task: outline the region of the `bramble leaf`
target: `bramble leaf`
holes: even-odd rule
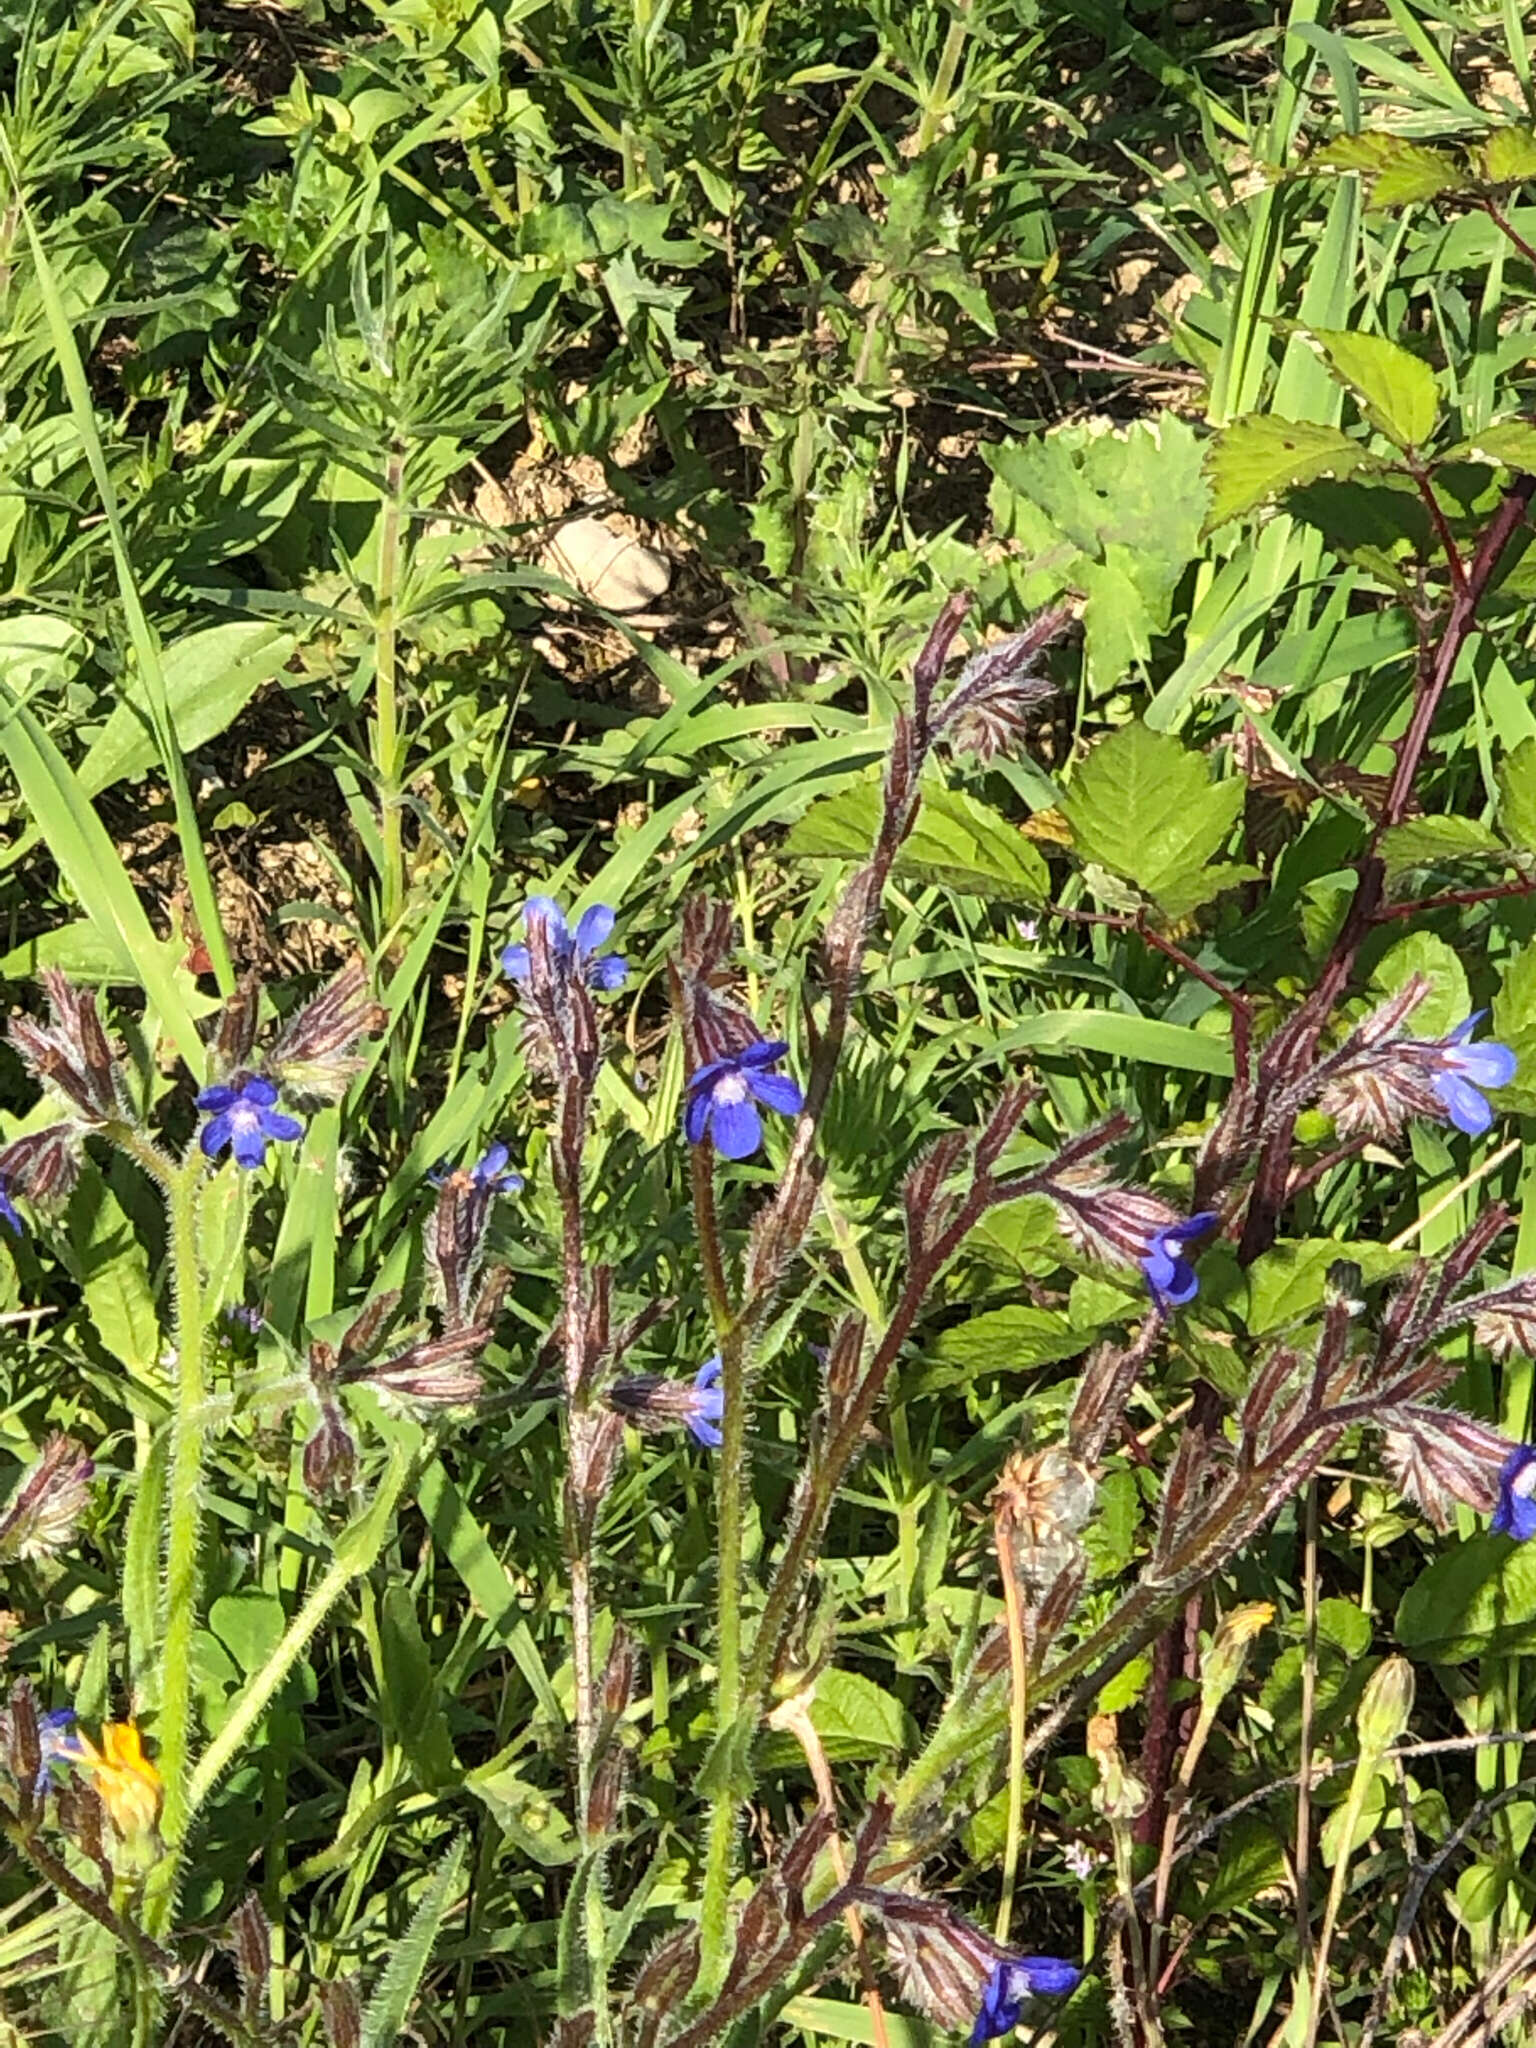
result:
[[[1050,885],[1047,865],[1032,843],[1000,812],[964,792],[936,785],[926,789],[916,823],[898,858],[897,871],[913,879],[1004,902],[1040,905],[1048,900]],[[866,858],[879,823],[881,802],[879,785],[869,780],[813,804],[789,832],[785,851],[806,858]]]
[[[1318,344],[1335,378],[1354,393],[1371,423],[1401,448],[1421,448],[1431,440],[1440,409],[1434,375],[1429,366],[1386,337],[1333,329],[1312,329],[1311,337]]]
[[[1213,783],[1206,760],[1174,738],[1133,721],[1096,746],[1080,766],[1063,804],[1078,856],[1134,882],[1143,893],[1180,915],[1240,878],[1240,871],[1206,866],[1227,842],[1243,803],[1246,784],[1240,777]]]
[[[1334,427],[1288,420],[1275,415],[1249,414],[1221,430],[1208,448],[1205,466],[1213,497],[1205,532],[1274,500],[1286,491],[1326,476],[1343,477],[1372,459],[1364,445]]]
[[[1536,852],[1536,735],[1526,739],[1500,762],[1497,773],[1500,796],[1498,816],[1502,830],[1513,845]]]
[[[1478,153],[1484,177],[1493,184],[1512,184],[1536,177],[1536,132],[1518,125],[1498,128],[1486,139]]]
[[[1469,445],[1471,452],[1513,470],[1536,470],[1536,423],[1515,419],[1497,423],[1473,437]]]
[[[1382,834],[1379,849],[1392,882],[1402,873],[1466,859],[1502,854],[1505,850],[1496,833],[1476,819],[1450,814],[1412,820],[1389,828]]]
[[[1370,205],[1385,208],[1431,199],[1468,188],[1469,179],[1449,153],[1392,134],[1372,132],[1340,137],[1309,158],[1309,167],[1359,172],[1371,179]]]

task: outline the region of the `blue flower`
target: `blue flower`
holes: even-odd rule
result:
[[[585,911],[572,935],[561,907],[550,896],[532,896],[522,910],[525,927],[536,920],[543,925],[553,956],[565,970],[579,972],[589,987],[606,993],[623,987],[629,970],[626,959],[617,953],[600,954],[616,924],[616,910],[600,903]],[[526,983],[532,966],[527,944],[509,944],[500,955],[503,970],[518,983]]]
[[[1490,1523],[1493,1532],[1508,1535],[1522,1541],[1536,1535],[1536,1445],[1522,1444],[1515,1447],[1506,1458],[1499,1476],[1499,1498]]]
[[[982,2048],[982,2044],[1012,2032],[1019,2024],[1024,2004],[1033,1997],[1061,1997],[1071,1994],[1083,1975],[1078,1967],[1063,1960],[1045,1956],[1028,1956],[998,1960],[986,1985],[971,2036],[971,2048]]]
[[[204,1089],[196,1098],[197,1107],[210,1116],[200,1135],[201,1150],[210,1160],[229,1148],[239,1166],[255,1170],[264,1165],[269,1142],[294,1142],[304,1135],[301,1122],[277,1110],[278,1088],[264,1076],[248,1075]]]
[[[716,1353],[700,1368],[693,1381],[683,1418],[688,1429],[702,1446],[709,1449],[719,1448],[722,1442],[721,1424],[724,1412],[724,1390],[719,1384],[723,1368],[720,1356]]]
[[[1155,1304],[1163,1311],[1188,1303],[1198,1293],[1198,1280],[1193,1264],[1184,1254],[1184,1246],[1209,1232],[1220,1221],[1216,1212],[1200,1212],[1186,1219],[1178,1220],[1154,1231],[1147,1249],[1139,1262]]]
[[[492,1145],[484,1156],[467,1170],[470,1180],[477,1189],[492,1195],[519,1192],[524,1186],[523,1176],[508,1169],[510,1154],[507,1144],[499,1141]],[[428,1184],[440,1188],[448,1178],[451,1170],[442,1162],[427,1175]]]
[[[84,1756],[83,1744],[74,1730],[76,1717],[73,1709],[63,1708],[49,1711],[38,1716],[40,1765],[33,1791],[34,1799],[42,1799],[52,1784],[51,1768],[54,1763],[69,1763]]]
[[[1493,1120],[1493,1111],[1481,1090],[1506,1087],[1515,1076],[1518,1062],[1512,1050],[1498,1041],[1488,1041],[1476,1046],[1467,1043],[1486,1011],[1475,1012],[1438,1043],[1439,1069],[1430,1082],[1451,1123],[1471,1137],[1485,1134]]]
[[[792,1117],[803,1109],[803,1093],[794,1079],[769,1071],[789,1049],[786,1040],[763,1040],[699,1068],[688,1081],[684,1131],[690,1143],[700,1144],[707,1133],[722,1156],[736,1161],[750,1157],[762,1143],[762,1124],[757,1104]]]
[[[0,1175],[0,1221],[16,1236],[24,1236],[24,1224],[11,1199],[6,1179]]]

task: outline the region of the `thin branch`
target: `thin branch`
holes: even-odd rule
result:
[[[1536,892],[1536,876],[1526,876],[1501,884],[1448,892],[1399,904],[1382,905],[1375,912],[1376,921],[1383,921],[1509,897],[1522,896]]]

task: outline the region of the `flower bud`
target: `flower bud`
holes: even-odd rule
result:
[[[362,2029],[362,2007],[355,1984],[351,1979],[342,1979],[335,1982],[320,1984],[318,1993],[324,2027],[329,2048],[360,2048]]]
[[[68,1437],[58,1433],[48,1440],[38,1461],[24,1474],[0,1517],[0,1561],[53,1557],[70,1542],[86,1502],[95,1467],[88,1455]]]
[[[1379,1757],[1399,1741],[1407,1728],[1415,1696],[1415,1679],[1412,1667],[1405,1657],[1395,1655],[1385,1660],[1372,1675],[1365,1689],[1357,1715],[1357,1728],[1362,1754]]]
[[[642,1965],[633,1985],[631,2003],[648,2012],[664,2014],[680,2009],[696,1978],[699,1961],[699,1939],[697,1927],[690,1924],[681,1927],[665,1937],[654,1947]]]
[[[388,1012],[366,996],[367,968],[359,958],[351,962],[282,1029],[263,1065],[285,1092],[297,1098],[320,1102],[336,1102],[366,1063],[355,1051],[361,1038],[378,1034],[388,1021]]]
[[[243,2011],[248,2019],[259,2019],[265,2008],[272,1957],[271,1928],[257,1893],[249,1892],[230,1918],[228,1929],[229,1941],[234,1954],[241,1987]]]
[[[1213,1711],[1238,1682],[1246,1663],[1250,1644],[1274,1618],[1274,1605],[1266,1600],[1240,1604],[1224,1616],[1201,1660],[1200,1673],[1202,1708]]]
[[[302,1472],[304,1484],[311,1497],[318,1500],[329,1494],[345,1492],[352,1484],[356,1466],[355,1440],[335,1402],[326,1401],[322,1406],[319,1426],[306,1442],[302,1457]]]
[[[60,971],[49,968],[40,975],[52,1014],[46,1027],[21,1014],[11,1019],[8,1029],[10,1040],[31,1073],[46,1087],[52,1087],[68,1099],[85,1120],[95,1125],[121,1116],[127,1095],[119,1065],[97,1013],[95,992],[77,987]]]
[[[1089,1719],[1086,1741],[1087,1753],[1098,1766],[1100,1783],[1091,1796],[1095,1810],[1112,1822],[1129,1822],[1144,1812],[1149,1796],[1147,1787],[1136,1775],[1127,1769],[1117,1741],[1116,1721],[1114,1715],[1095,1715]]]

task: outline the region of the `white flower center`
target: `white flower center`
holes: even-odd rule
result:
[[[733,1072],[722,1076],[715,1084],[712,1093],[717,1104],[735,1105],[744,1102],[750,1094],[749,1083],[743,1074]]]

